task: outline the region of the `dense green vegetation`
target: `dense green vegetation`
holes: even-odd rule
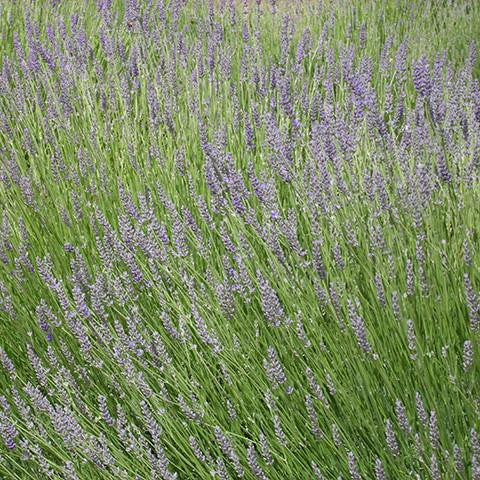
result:
[[[234,479],[480,479],[479,329],[480,325],[479,223],[480,217],[480,69],[475,42],[480,34],[480,3],[467,1],[289,2],[250,2],[165,0],[5,2],[0,3],[0,377],[0,479]]]

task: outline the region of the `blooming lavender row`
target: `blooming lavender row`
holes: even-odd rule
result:
[[[426,0],[391,2],[389,15],[380,8],[308,1],[293,5],[279,1],[188,0],[51,2],[49,7],[9,1],[0,7],[3,40],[0,49],[0,331],[0,478],[121,479],[370,479],[453,478],[480,479],[478,355],[480,327],[479,231],[480,169],[480,70],[470,17],[479,9],[468,2],[436,9]],[[446,26],[428,43],[420,41],[425,18]],[[462,50],[434,49],[443,41],[462,42]],[[464,24],[464,37],[446,37],[446,30]]]

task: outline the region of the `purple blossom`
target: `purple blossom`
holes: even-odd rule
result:
[[[422,55],[419,59],[413,62],[412,74],[413,76],[413,81],[415,88],[420,96],[427,99],[430,95],[432,90],[432,81],[430,71],[430,66],[426,55]]]
[[[268,477],[260,466],[258,462],[256,453],[255,448],[252,443],[247,450],[247,461],[249,465],[252,472],[257,479],[262,480],[268,480]]]
[[[6,412],[0,410],[0,434],[2,437],[5,445],[9,450],[13,450],[17,445],[15,440],[18,435],[18,433],[14,425],[11,421],[7,416]]]
[[[405,408],[401,400],[397,399],[395,405],[395,410],[397,421],[404,432],[409,433],[413,430],[410,424],[406,413]]]
[[[436,450],[439,449],[440,445],[440,436],[439,431],[436,414],[434,410],[430,412],[429,427],[429,433],[430,441],[432,448],[432,449]]]
[[[2,347],[0,347],[0,361],[5,372],[13,379],[16,377],[16,371],[15,367],[13,363]]]
[[[270,382],[274,388],[285,383],[286,383],[287,379],[283,368],[276,351],[273,346],[268,346],[268,359],[264,359],[264,367]]]
[[[463,365],[464,371],[467,371],[471,369],[473,365],[474,356],[472,343],[469,339],[464,342],[463,349]]]
[[[214,429],[215,438],[223,454],[226,455],[233,464],[238,477],[244,477],[244,471],[239,458],[234,449],[229,439],[224,434],[219,426],[216,426]]]
[[[375,463],[375,480],[388,480],[382,461],[378,458],[376,458]]]
[[[285,318],[285,313],[276,293],[269,283],[267,279],[264,278],[260,271],[257,271],[257,279],[259,286],[262,310],[265,317],[269,324],[270,324],[274,327],[280,327]]]
[[[348,306],[349,316],[350,323],[354,331],[358,344],[365,353],[368,354],[372,353],[372,349],[369,342],[367,337],[367,333],[363,319],[359,316],[352,301],[349,299],[347,302]]]
[[[318,418],[317,413],[314,406],[313,399],[309,394],[305,394],[305,400],[306,408],[308,415],[310,421],[311,431],[317,441],[323,440],[324,435],[319,426],[319,422]]]
[[[386,424],[385,436],[387,445],[392,454],[396,457],[400,455],[400,450],[397,442],[396,435],[394,430],[393,425],[390,419],[387,419]]]
[[[272,456],[269,445],[268,440],[266,436],[263,432],[260,432],[259,437],[260,450],[263,458],[266,464],[271,466],[274,462],[273,456]]]

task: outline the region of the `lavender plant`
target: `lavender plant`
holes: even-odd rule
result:
[[[480,479],[479,339],[480,311],[480,71],[475,40],[480,35],[480,4],[471,1],[393,0],[378,2],[251,0],[50,0],[43,2],[6,0],[0,5],[0,477],[7,479],[235,479]]]

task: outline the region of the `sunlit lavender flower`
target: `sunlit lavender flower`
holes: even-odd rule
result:
[[[268,477],[260,466],[258,462],[256,453],[255,448],[252,443],[247,450],[247,461],[249,465],[251,470],[255,477],[261,480],[268,480]]]
[[[425,98],[429,97],[432,89],[432,81],[430,75],[430,68],[429,63],[427,57],[424,55],[417,60],[413,62],[413,67],[412,72],[414,85],[416,89],[420,96]]]
[[[432,480],[439,480],[441,479],[441,475],[440,468],[437,457],[435,453],[433,453],[431,457],[430,466],[430,468]]]
[[[350,322],[356,336],[358,344],[362,349],[365,353],[369,354],[373,351],[368,340],[365,325],[363,320],[358,314],[352,301],[349,299],[347,302],[348,306]]]
[[[350,450],[347,454],[348,461],[348,465],[350,476],[352,480],[361,480],[361,476],[359,472],[354,453]]]
[[[305,402],[307,411],[310,421],[311,430],[316,440],[321,440],[325,437],[319,426],[319,422],[317,414],[314,405],[312,397],[308,393],[305,396]]]
[[[405,408],[401,400],[397,399],[395,405],[395,411],[397,419],[397,421],[404,432],[409,433],[410,433],[412,429],[407,417],[406,413]]]
[[[268,359],[264,359],[264,367],[270,382],[272,383],[273,388],[279,385],[286,383],[287,379],[283,368],[276,351],[273,346],[268,346]]]
[[[15,367],[13,363],[6,353],[4,349],[0,346],[0,361],[5,372],[7,372],[10,377],[10,378],[14,379],[16,376],[16,371]]]
[[[480,461],[477,454],[473,454],[471,463],[472,467],[472,480],[480,480]]]
[[[141,400],[140,405],[141,411],[147,427],[150,434],[153,440],[154,446],[160,445],[160,441],[161,435],[163,431],[162,427],[159,425],[152,412],[148,404],[145,400]]]
[[[428,418],[427,414],[422,398],[421,394],[417,391],[415,395],[416,401],[416,406],[417,414],[424,428],[425,427],[426,427],[428,422]]]
[[[205,321],[198,311],[195,305],[192,305],[192,315],[194,319],[197,333],[205,344],[210,345],[213,353],[218,353],[223,350],[223,346],[215,331],[212,329],[207,327]]]
[[[281,420],[278,414],[274,414],[274,429],[277,439],[282,446],[286,447],[288,443],[287,440],[286,436],[283,430]]]
[[[84,430],[78,421],[77,417],[73,413],[70,408],[57,405],[50,411],[50,417],[53,425],[58,434],[61,436],[67,448],[72,449],[77,448],[86,442],[87,438]]]
[[[473,262],[472,254],[469,243],[468,239],[466,238],[463,243],[463,255],[465,264],[469,267],[471,267]]]
[[[257,272],[257,281],[258,279],[260,293],[262,310],[268,322],[275,327],[280,327],[285,318],[285,313],[276,293],[275,292],[268,282],[258,270]]]
[[[473,427],[470,431],[470,440],[473,452],[478,457],[480,454],[480,442],[477,431]]]
[[[111,427],[113,427],[115,422],[114,421],[109,412],[105,396],[101,395],[98,396],[98,401],[100,412],[104,421]]]
[[[333,247],[333,255],[335,262],[336,265],[339,270],[343,270],[345,267],[345,262],[343,258],[340,246],[341,245],[337,242]]]
[[[54,471],[50,467],[50,465],[45,456],[44,453],[37,443],[30,446],[32,454],[39,466],[42,473],[47,477],[53,477]]]
[[[47,375],[49,371],[43,365],[39,357],[35,353],[31,344],[27,344],[27,353],[31,364],[35,372],[35,374],[41,386],[46,386],[48,381]]]
[[[386,424],[385,436],[387,445],[391,452],[395,457],[399,456],[400,452],[400,450],[397,442],[396,435],[394,430],[393,425],[390,419],[387,419]]]
[[[236,472],[239,477],[244,477],[244,471],[239,458],[234,449],[229,439],[224,434],[219,426],[216,426],[214,429],[215,438],[223,454],[227,456],[233,464]]]
[[[10,450],[14,449],[17,445],[15,440],[18,435],[18,433],[14,425],[3,410],[0,410],[0,433],[3,439],[5,446]]]
[[[407,335],[408,347],[411,353],[411,358],[414,359],[416,358],[417,343],[413,320],[409,319],[408,321],[407,319]]]
[[[313,461],[312,460],[311,464],[315,477],[318,480],[325,480],[325,478],[322,474],[320,469],[317,464]]]
[[[260,451],[264,460],[267,465],[272,465],[274,462],[273,456],[272,456],[269,445],[268,440],[266,436],[262,431],[259,435]]]
[[[440,446],[440,436],[438,426],[437,419],[435,411],[432,410],[430,413],[429,426],[429,436],[431,445],[434,450],[438,449]]]
[[[176,480],[178,476],[176,472],[172,473],[169,469],[169,465],[170,463],[167,457],[163,448],[160,444],[155,445],[155,450],[157,455],[156,462],[156,469],[164,480]]]
[[[480,324],[480,318],[479,314],[480,308],[480,303],[478,297],[475,293],[472,287],[470,279],[466,272],[464,275],[464,282],[466,299],[469,313],[470,323],[473,331],[478,331]]]
[[[378,458],[376,458],[375,463],[375,480],[388,480],[382,461]]]
[[[332,436],[334,443],[337,448],[340,448],[342,444],[342,440],[340,431],[336,423],[333,423],[331,428],[332,432]]]
[[[464,342],[463,349],[463,365],[464,371],[466,371],[470,370],[473,365],[473,356],[474,356],[472,343],[469,339]]]
[[[320,401],[327,407],[329,406],[329,402],[322,389],[316,382],[313,372],[308,366],[306,369],[306,374],[308,383],[310,387],[316,398]]]
[[[191,421],[195,421],[202,417],[201,416],[198,412],[194,410],[189,406],[187,404],[185,400],[183,395],[179,394],[177,398],[178,403],[182,412],[187,418],[187,419]]]
[[[396,320],[400,322],[401,316],[401,311],[399,303],[399,299],[398,292],[394,291],[391,296],[392,300],[392,309]]]
[[[63,466],[63,471],[67,480],[79,480],[79,477],[77,476],[73,462],[67,460]]]
[[[462,454],[460,447],[456,444],[454,444],[453,448],[453,452],[456,470],[460,473],[463,473],[465,469],[465,466],[463,461]]]
[[[226,466],[222,458],[221,457],[217,457],[216,464],[217,469],[214,472],[214,474],[217,474],[221,480],[230,480],[231,477],[230,477],[226,468]]]
[[[383,284],[381,277],[381,275],[377,272],[375,275],[375,280],[374,278],[376,289],[377,287],[377,296],[380,303],[384,308],[386,305],[386,301],[385,292]]]
[[[414,277],[413,264],[411,260],[407,258],[406,265],[406,281],[407,295],[411,297],[414,293]]]
[[[332,378],[331,378],[330,374],[326,373],[325,376],[328,390],[330,394],[330,395],[335,396],[337,392],[337,390],[334,383]]]
[[[203,463],[207,463],[207,456],[202,450],[196,439],[192,434],[189,438],[189,443],[196,457]],[[208,460],[211,461],[211,458]]]

